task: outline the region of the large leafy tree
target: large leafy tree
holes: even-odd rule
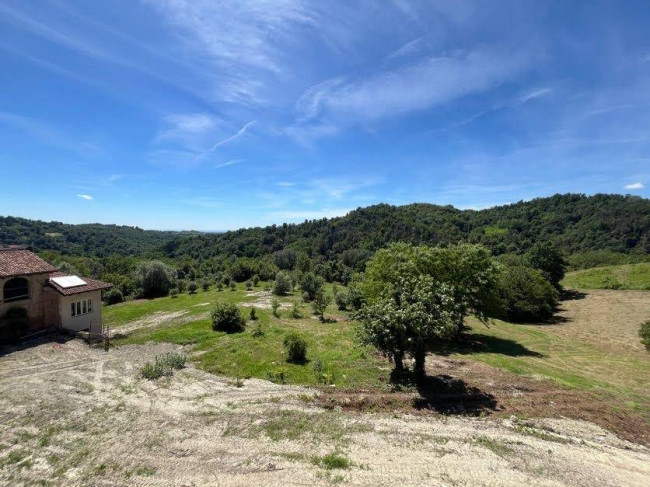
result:
[[[397,243],[379,251],[368,261],[365,274],[360,286],[366,301],[359,314],[361,324],[359,331],[362,341],[375,346],[392,358],[397,375],[403,371],[403,360],[406,353],[410,354],[416,363],[414,369],[416,380],[421,381],[424,376],[424,369],[426,352],[436,340],[453,340],[459,337],[463,329],[466,316],[472,311],[480,320],[487,320],[489,315],[497,307],[498,299],[496,292],[497,268],[488,251],[481,246],[464,244],[443,248],[434,248]]]
[[[159,261],[142,262],[136,269],[134,276],[134,280],[136,284],[141,290],[142,296],[146,298],[153,298],[167,295],[173,284],[174,271],[164,263]]]
[[[564,277],[567,264],[562,254],[556,247],[549,243],[540,242],[534,245],[528,253],[527,256],[529,262],[532,267],[541,271],[548,281],[556,288],[560,288],[560,282]]]

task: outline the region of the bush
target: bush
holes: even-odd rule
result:
[[[230,282],[230,290],[232,291],[236,291],[236,283],[234,280]]]
[[[303,316],[302,315],[300,311],[300,307],[298,303],[294,301],[291,312],[291,317],[295,319],[299,319]]]
[[[256,312],[256,308],[254,307],[255,306],[251,307],[249,315],[250,320],[254,321],[258,319]]]
[[[258,275],[256,274],[252,277],[253,284],[256,288],[259,284],[260,279]]]
[[[187,281],[186,281],[182,279],[178,279],[176,282],[176,286],[180,294],[186,291],[187,289]]]
[[[338,291],[336,295],[335,296],[335,301],[339,310],[344,311],[347,309],[348,303],[348,293],[344,291]]]
[[[303,363],[306,361],[307,345],[305,340],[295,333],[291,333],[284,337],[284,342],[283,342],[287,356],[287,361],[295,363]]]
[[[223,283],[220,281],[216,283],[216,287],[219,292],[223,290]]]
[[[328,294],[321,288],[317,293],[312,303],[312,307],[315,314],[319,316],[321,321],[324,321],[324,313],[327,307],[332,301],[332,297]]]
[[[321,359],[317,358],[314,362],[313,369],[314,375],[318,383],[325,385],[330,385],[334,383],[334,379],[333,374],[328,370],[327,372],[325,365]]]
[[[114,288],[104,293],[103,300],[108,305],[112,305],[123,302],[124,298],[123,293],[118,289]]]
[[[328,470],[337,469],[348,469],[352,463],[345,457],[334,452],[326,455],[322,457],[314,457],[313,463],[321,466]]]
[[[361,291],[356,287],[350,287],[348,290],[348,306],[355,310],[360,310],[364,304],[365,300],[363,295]]]
[[[308,303],[310,300],[309,293],[305,292],[302,294],[302,298],[303,302]]]
[[[650,319],[642,324],[641,325],[639,329],[639,335],[641,339],[641,341],[645,346],[648,351],[650,351]]]
[[[545,320],[551,317],[558,300],[558,292],[539,270],[523,266],[506,266],[502,272],[498,284],[499,296],[503,303],[503,314],[508,321],[515,322],[528,322]]]
[[[212,328],[216,331],[221,331],[229,333],[242,332],[245,326],[245,321],[238,307],[234,303],[224,302],[217,302],[211,311]]]
[[[322,278],[310,272],[307,272],[301,277],[300,282],[300,286],[303,292],[308,295],[308,301],[313,300],[316,296],[317,292],[323,287],[324,282]]]
[[[198,286],[196,282],[195,281],[191,281],[188,286],[188,290],[189,294],[195,294],[198,288]]]
[[[247,280],[245,283],[245,286],[248,291],[249,291],[253,288],[253,284],[251,280]]]
[[[209,281],[205,280],[204,280],[201,285],[202,288],[204,292],[206,292],[210,289],[210,285]]]
[[[285,295],[291,292],[292,287],[291,278],[287,273],[283,272],[277,272],[275,280],[273,290],[273,294],[278,295]]]
[[[164,376],[170,376],[173,374],[173,370],[178,370],[184,368],[186,363],[187,358],[185,355],[174,352],[171,352],[167,354],[156,356],[154,363],[147,362],[141,369],[141,376],[149,380],[154,380]]]
[[[170,297],[173,298],[177,298],[179,293],[177,288],[172,288],[169,293]]]
[[[280,306],[280,301],[275,298],[274,297],[271,303],[272,311],[274,317],[279,318],[280,316],[278,310]]]
[[[252,329],[251,334],[254,338],[258,338],[264,335],[264,333],[260,324],[259,323]]]
[[[174,271],[164,263],[159,261],[152,261],[140,264],[137,268],[134,275],[134,279],[138,288],[142,289],[142,296],[145,298],[150,298],[166,296],[171,288],[173,283]]]

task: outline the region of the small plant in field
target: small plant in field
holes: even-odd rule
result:
[[[187,281],[183,280],[184,279],[180,279],[176,281],[176,286],[179,292],[180,293],[184,293],[187,288]]]
[[[277,369],[269,370],[266,372],[266,376],[269,381],[281,384],[286,384],[286,370],[283,368],[279,368]]]
[[[206,292],[210,289],[210,285],[209,281],[205,280],[204,280],[201,285],[204,292]]]
[[[338,292],[339,293],[335,295],[335,301],[339,310],[343,311],[347,310],[348,302],[348,293],[344,291]]]
[[[646,349],[650,351],[650,319],[642,324],[641,325],[639,331],[639,335],[641,339],[641,342],[645,345]]]
[[[285,337],[283,342],[287,356],[287,361],[295,363],[303,363],[306,361],[307,345],[305,340],[295,333],[290,333]]]
[[[172,288],[169,294],[171,298],[177,298],[179,293],[178,289],[176,288]]]
[[[178,370],[184,368],[187,359],[185,355],[174,352],[171,352],[167,354],[156,356],[154,363],[148,362],[141,369],[141,376],[149,380],[154,380],[164,376],[170,376],[173,374],[173,370]]]
[[[220,281],[216,283],[216,287],[219,292],[223,290],[223,283]]]
[[[198,286],[196,282],[195,281],[191,281],[188,285],[188,290],[189,294],[194,294],[197,292]]]
[[[232,291],[236,291],[236,283],[234,280],[230,282],[230,290]]]
[[[282,272],[277,272],[273,288],[273,293],[280,296],[288,294],[292,289],[292,283],[291,278],[288,273]]]
[[[251,280],[247,280],[245,283],[245,286],[248,291],[249,291],[253,288],[253,284]]]
[[[211,311],[212,328],[216,331],[223,331],[228,333],[241,332],[245,326],[245,321],[238,307],[234,303],[222,302],[217,302]]]
[[[294,302],[291,311],[291,317],[294,319],[299,319],[303,316],[302,315],[300,311],[300,307],[298,303],[296,302]]]
[[[314,361],[313,368],[314,375],[318,383],[325,385],[330,385],[334,383],[334,379],[333,375],[330,371],[326,369],[324,362],[319,358]]]
[[[332,294],[335,299],[336,299],[339,290],[338,289],[338,285],[337,283],[333,283],[332,286]]]
[[[351,465],[350,460],[346,457],[335,452],[333,452],[321,457],[313,457],[313,463],[322,467],[328,470],[337,469],[348,469]]]
[[[312,308],[315,314],[318,315],[321,321],[325,321],[324,313],[328,305],[331,303],[332,299],[330,295],[326,293],[323,289],[319,289],[314,298],[312,304]]]
[[[258,275],[256,273],[252,278],[252,280],[254,287],[257,287],[259,284],[260,279]]]
[[[258,319],[256,311],[256,309],[254,306],[250,308],[249,319],[252,321],[254,321]]]
[[[271,303],[272,312],[274,317],[279,318],[280,316],[279,311],[280,303],[278,299],[274,297]]]
[[[264,334],[260,323],[257,323],[253,329],[252,328],[251,334],[254,338],[258,338],[263,336]]]
[[[308,303],[310,301],[310,297],[308,293],[306,292],[305,291],[302,295],[302,298],[303,302]]]

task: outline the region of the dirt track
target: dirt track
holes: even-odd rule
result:
[[[166,345],[121,347],[106,354],[75,340],[62,344],[50,343],[0,356],[0,485],[75,485],[196,486],[235,485],[304,485],[341,483],[355,485],[647,485],[650,478],[650,452],[645,448],[621,440],[589,423],[565,420],[549,420],[532,423],[513,420],[350,413],[320,408],[313,403],[315,391],[257,380],[235,381],[188,368],[167,379],[151,382],[138,378],[139,366],[156,355],[174,348]],[[335,451],[353,462],[348,469],[327,470],[316,458]]]

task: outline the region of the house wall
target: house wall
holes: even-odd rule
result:
[[[92,291],[89,292],[66,296],[59,295],[59,308],[60,325],[62,328],[74,331],[80,331],[90,329],[90,334],[94,336],[100,335],[102,331],[102,308],[101,291]],[[92,304],[93,312],[75,316],[71,316],[71,303],[81,301],[87,300],[92,299]]]
[[[49,277],[49,273],[45,273],[26,276],[17,276],[27,279],[29,283],[29,299],[5,303],[3,291],[5,283],[12,278],[0,278],[0,318],[10,309],[16,307],[26,309],[30,326],[30,331],[34,331],[58,325],[58,317],[50,313],[46,313],[46,303],[51,302],[50,294],[55,294],[54,290],[43,287]]]

